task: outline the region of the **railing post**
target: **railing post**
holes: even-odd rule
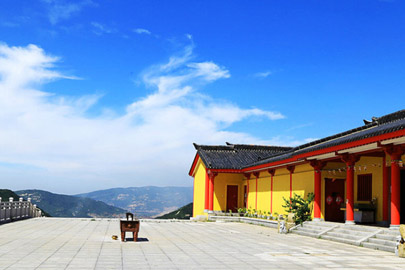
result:
[[[0,222],[3,222],[4,220],[5,212],[4,207],[4,203],[2,203],[2,199],[0,196]]]

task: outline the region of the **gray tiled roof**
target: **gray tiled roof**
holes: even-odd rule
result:
[[[194,144],[195,147],[199,155],[203,161],[206,167],[213,169],[240,169],[247,165],[266,158],[273,156],[282,153],[293,148],[289,147],[269,146],[250,145],[238,144],[233,144],[227,143],[227,145],[217,146],[200,145]]]
[[[194,144],[197,152],[207,167],[213,169],[240,169],[265,164],[290,158],[300,154],[306,153],[363,139],[372,137],[405,129],[405,109],[377,118],[372,122],[351,130],[295,147],[264,146],[254,145],[230,144],[219,146],[198,145]]]

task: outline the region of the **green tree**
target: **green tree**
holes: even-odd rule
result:
[[[312,193],[308,193],[307,198],[308,199],[305,199],[301,196],[294,193],[293,197],[291,198],[283,198],[285,202],[283,206],[289,214],[290,213],[294,213],[295,215],[295,223],[298,224],[302,224],[304,221],[311,220],[312,204],[312,203],[314,199],[314,194]]]

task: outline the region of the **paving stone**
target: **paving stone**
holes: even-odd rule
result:
[[[281,235],[271,228],[240,223],[190,222],[141,222],[141,229],[139,235],[144,241],[138,242],[124,242],[112,240],[111,235],[120,235],[118,219],[98,219],[94,221],[86,219],[38,218],[0,225],[0,269],[146,269],[295,269],[299,268],[316,269],[402,269],[405,261],[390,253],[322,240],[293,234]]]

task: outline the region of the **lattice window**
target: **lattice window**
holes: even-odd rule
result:
[[[357,197],[357,200],[360,201],[371,201],[372,197],[372,174],[361,174],[363,175],[358,175]]]

